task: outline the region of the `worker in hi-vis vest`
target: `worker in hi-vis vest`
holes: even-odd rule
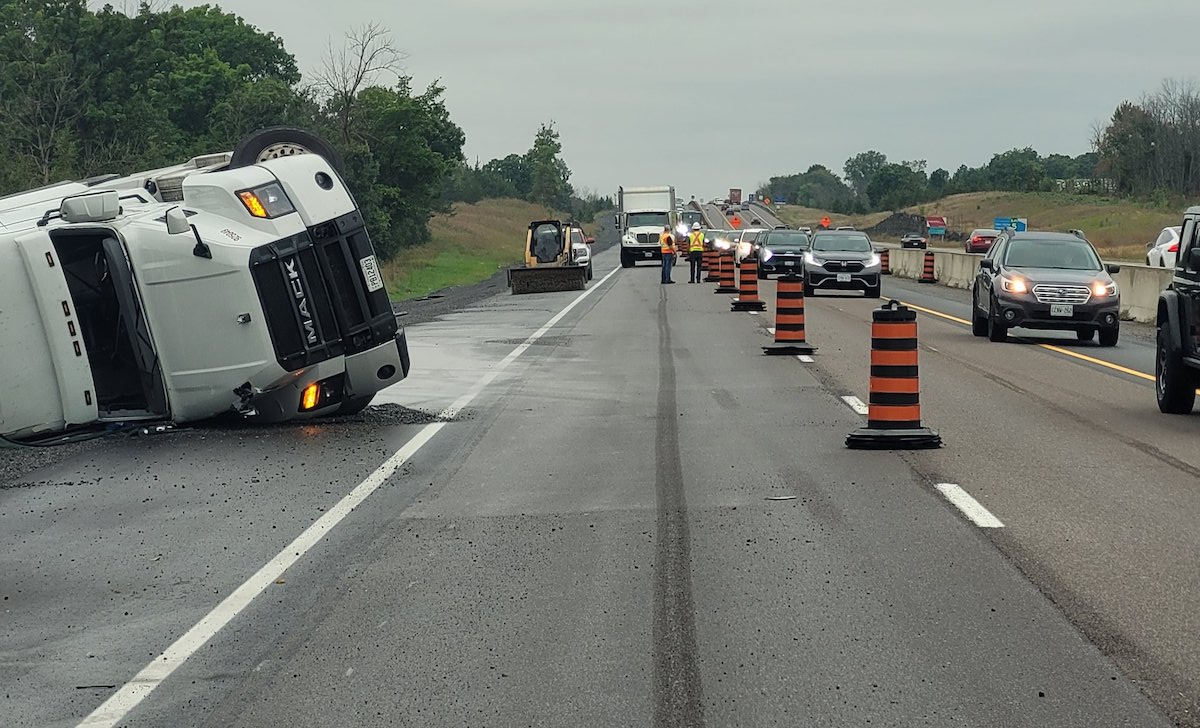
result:
[[[703,232],[699,223],[693,223],[688,239],[688,254],[690,266],[690,270],[689,283],[701,283],[701,263],[703,255],[705,237]]]
[[[660,236],[660,249],[662,260],[662,275],[661,284],[668,284],[674,283],[671,276],[672,269],[676,256],[676,250],[674,238],[671,230],[669,226],[664,226],[664,229]]]

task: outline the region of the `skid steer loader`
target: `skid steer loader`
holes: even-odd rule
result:
[[[529,223],[524,251],[524,266],[509,268],[508,281],[514,295],[545,292],[583,290],[586,286],[587,267],[574,259],[572,248],[567,238],[567,226],[556,220],[542,220]]]

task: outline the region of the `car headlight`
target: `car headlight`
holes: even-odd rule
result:
[[[1115,282],[1096,281],[1092,284],[1091,291],[1093,296],[1100,298],[1116,296],[1118,292],[1118,288]]]
[[[879,254],[873,254],[868,260],[866,266],[867,268],[879,266],[881,263],[881,259]]]
[[[1006,278],[1002,280],[1002,287],[1005,291],[1018,294],[1023,294],[1028,292],[1028,288],[1027,284],[1023,279],[1017,278],[1010,279]]]
[[[764,262],[769,261],[774,255],[771,250],[766,248],[761,248],[763,254],[762,257]]]
[[[809,265],[818,266],[823,266],[824,261],[814,255],[814,254],[810,252],[804,254],[804,260],[805,264]]]

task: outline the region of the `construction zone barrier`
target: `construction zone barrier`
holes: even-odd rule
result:
[[[893,300],[873,312],[872,318],[868,415],[867,425],[846,437],[846,447],[853,449],[932,449],[942,446],[940,435],[922,425],[919,389],[916,312]]]
[[[881,275],[891,275],[890,260],[890,250],[885,248],[879,252],[880,259]]]
[[[817,349],[806,341],[805,304],[803,278],[793,274],[789,274],[779,278],[777,284],[774,345],[762,346],[765,354],[775,355],[784,354],[811,354]]]
[[[753,256],[746,256],[739,264],[738,275],[738,297],[731,302],[731,311],[761,311],[766,309],[766,304],[758,297],[758,283],[757,258]]]
[[[720,251],[716,250],[705,250],[703,257],[703,266],[707,274],[703,280],[706,282],[715,282],[719,280]]]
[[[923,258],[923,265],[921,277],[918,280],[918,282],[925,283],[936,283],[935,270],[935,254],[931,251],[925,251]]]
[[[715,293],[722,294],[737,293],[738,289],[735,278],[735,272],[736,264],[733,250],[721,252],[720,259],[720,265],[718,283]]]

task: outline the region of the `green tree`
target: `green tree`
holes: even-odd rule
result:
[[[526,155],[526,162],[530,171],[531,187],[529,200],[549,208],[563,210],[569,207],[572,190],[569,183],[570,171],[560,155],[562,149],[559,134],[554,128],[553,122],[539,126],[533,145]]]
[[[867,195],[874,202],[877,209],[897,210],[924,201],[928,196],[927,181],[924,174],[915,170],[909,164],[886,164],[875,173],[867,186]]]
[[[939,197],[944,195],[950,183],[950,174],[946,169],[938,168],[933,171],[929,177],[929,188],[931,195]]]
[[[857,196],[862,197],[866,195],[867,187],[871,179],[887,162],[886,155],[874,150],[870,150],[856,155],[845,161],[844,169],[846,180]]]
[[[1042,190],[1052,188],[1038,154],[1034,149],[1028,147],[1021,149],[1013,149],[1003,153],[994,155],[988,165],[988,173],[994,189],[1023,192]]]

